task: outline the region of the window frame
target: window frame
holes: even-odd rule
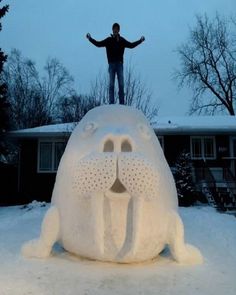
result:
[[[64,143],[66,148],[66,146],[67,140],[66,140],[62,138],[58,138],[54,139],[50,138],[40,138],[42,139],[38,139],[37,157],[37,173],[47,174],[50,173],[57,173],[57,170],[59,169],[54,169],[55,163],[55,149],[56,143]],[[52,145],[51,165],[51,169],[49,170],[41,170],[40,168],[41,150],[41,143],[51,143]]]
[[[211,135],[207,136],[190,136],[190,147],[191,159],[194,160],[215,160],[216,158],[216,143],[215,136],[210,136]],[[195,157],[193,154],[193,139],[200,139],[201,147],[201,156],[199,157]],[[212,157],[206,156],[205,149],[205,139],[212,139],[213,145],[213,155]]]

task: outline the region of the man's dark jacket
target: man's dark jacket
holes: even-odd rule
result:
[[[89,40],[91,43],[98,47],[106,47],[106,51],[107,55],[108,63],[114,63],[119,62],[123,63],[123,57],[125,48],[133,48],[142,43],[142,41],[140,40],[134,42],[130,42],[128,41],[124,38],[120,36],[116,37],[112,35],[111,36],[101,41],[97,41],[94,39],[90,37]]]

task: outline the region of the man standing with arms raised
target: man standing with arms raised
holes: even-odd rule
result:
[[[124,104],[124,86],[123,63],[123,57],[125,48],[133,48],[142,43],[146,39],[142,36],[139,41],[131,42],[128,41],[119,34],[120,30],[120,26],[118,23],[114,23],[112,27],[113,34],[109,37],[101,41],[97,41],[90,36],[89,32],[86,36],[91,43],[98,47],[106,47],[106,50],[109,67],[109,100],[110,104],[115,104],[114,93],[115,79],[115,75],[117,75],[119,90],[119,103]]]

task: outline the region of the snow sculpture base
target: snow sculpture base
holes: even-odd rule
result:
[[[51,206],[44,219],[39,239],[28,242],[22,247],[24,256],[43,257],[49,256],[54,243],[59,241],[66,250],[75,254],[95,260],[125,263],[140,262],[152,259],[158,255],[166,245],[169,245],[172,256],[177,262],[186,263],[201,263],[203,259],[198,249],[184,242],[184,231],[182,222],[178,214],[177,194],[173,177],[157,138],[154,132],[141,112],[130,107],[117,105],[109,105],[95,108],[87,113],[72,133],[60,163],[53,192]]]

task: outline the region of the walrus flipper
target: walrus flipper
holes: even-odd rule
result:
[[[51,206],[49,210],[47,212],[44,218],[41,228],[41,233],[39,238],[37,239],[32,240],[24,244],[22,248],[22,252],[24,256],[29,257],[45,258],[49,256],[51,252],[52,248],[54,244],[58,239],[59,233],[59,214],[58,210],[55,206]]]
[[[182,221],[180,217],[176,212],[172,211],[170,215],[169,233],[169,237],[168,242],[171,253],[173,257],[177,262],[185,264],[200,264],[203,262],[203,258],[199,250],[195,247],[189,244],[185,244],[184,239],[184,229]]]

